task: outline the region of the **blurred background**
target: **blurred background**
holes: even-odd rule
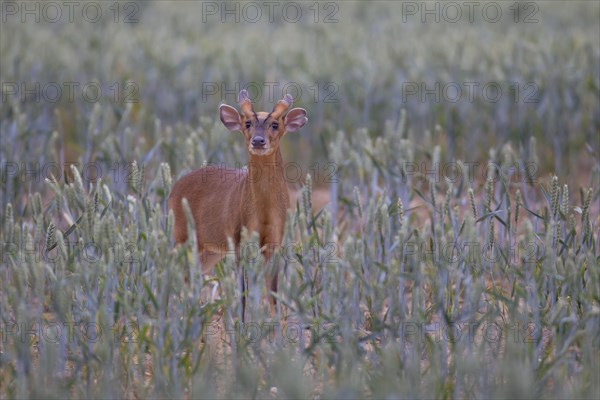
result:
[[[554,169],[560,178],[581,179],[587,184],[599,153],[600,9],[598,2],[481,2],[469,7],[459,3],[373,1],[296,2],[267,5],[258,2],[139,1],[114,3],[91,2],[69,7],[51,2],[3,2],[0,44],[2,161],[113,162],[116,153],[122,161],[168,161],[176,175],[206,160],[244,163],[240,139],[215,123],[219,103],[236,104],[237,91],[247,87],[258,109],[270,110],[275,101],[287,92],[296,97],[295,105],[308,109],[309,123],[299,134],[291,135],[282,143],[284,159],[307,166],[329,159],[328,144],[342,139],[356,149],[364,145],[355,141],[356,131],[365,128],[372,139],[382,135],[386,129],[399,130],[401,110],[406,110],[407,129],[402,133],[427,155],[435,143],[441,146],[441,162],[460,158],[472,162],[489,160],[491,152],[510,142],[515,152],[527,151],[531,137],[536,139],[540,175]],[[182,157],[177,144],[187,140],[186,152],[201,151],[207,129],[212,131],[209,154],[197,153]]]

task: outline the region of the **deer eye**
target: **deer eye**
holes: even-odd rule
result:
[[[272,128],[275,130],[278,130],[279,126],[280,125],[276,122],[272,124]]]
[[[246,129],[249,129],[251,127],[251,123],[250,121],[246,121],[245,125]]]

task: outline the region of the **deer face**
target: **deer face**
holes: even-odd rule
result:
[[[296,108],[288,111],[293,101],[292,97],[288,94],[276,104],[272,112],[254,112],[246,90],[241,90],[238,100],[242,112],[240,113],[234,108],[224,104],[220,106],[220,118],[224,125],[231,131],[240,131],[243,133],[249,153],[258,156],[265,156],[272,155],[277,149],[279,145],[279,139],[287,132],[292,132],[298,130],[307,122],[306,111],[300,108]]]

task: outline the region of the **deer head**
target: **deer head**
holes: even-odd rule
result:
[[[241,131],[244,136],[249,153],[258,156],[267,156],[273,154],[278,148],[280,139],[287,132],[293,132],[301,128],[308,121],[306,110],[299,108],[289,109],[293,102],[291,94],[286,94],[283,99],[279,100],[271,112],[255,112],[245,89],[239,93],[238,100],[241,113],[231,106],[223,104],[219,108],[221,122],[231,131]]]

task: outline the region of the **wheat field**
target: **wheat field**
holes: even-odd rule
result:
[[[74,5],[42,1],[1,1],[0,78],[2,86],[0,120],[0,399],[28,398],[599,398],[600,390],[600,8],[597,2],[474,2],[472,14],[463,2],[295,2],[83,1]],[[223,102],[234,106],[240,88],[247,88],[258,109],[268,110],[287,92],[308,112],[308,125],[280,141],[291,198],[283,241],[268,264],[263,260],[255,233],[244,231],[238,264],[232,251],[208,274],[201,273],[195,237],[176,247],[167,199],[176,179],[203,165],[243,166],[248,161],[243,139],[220,124],[217,107]],[[270,267],[280,270],[276,313],[270,313],[264,276]],[[245,319],[241,318],[240,271],[244,270],[248,281]]]

